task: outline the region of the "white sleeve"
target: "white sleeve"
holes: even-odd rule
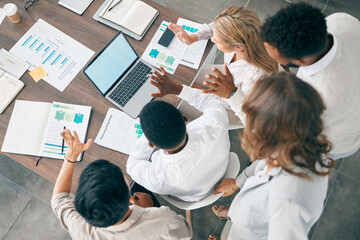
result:
[[[143,134],[136,142],[134,149],[129,155],[129,157],[127,161],[126,170],[133,180],[144,187],[150,191],[158,193],[159,184],[162,174],[157,174],[157,170],[154,168],[154,164],[149,160],[152,153],[154,149],[149,146],[146,138]]]
[[[241,189],[245,183],[248,178],[255,175],[255,170],[260,161],[254,161],[251,165],[244,169],[240,175],[236,178],[236,185]]]
[[[239,117],[239,118],[245,126],[246,124],[246,116],[244,112],[242,111],[242,107],[245,96],[244,92],[239,88],[238,88],[236,92],[233,96],[226,100],[232,110],[233,112],[234,110],[235,115]]]
[[[213,35],[213,30],[212,32],[213,26],[213,22],[209,24],[203,24],[201,28],[195,33],[194,34],[198,39],[199,40],[206,40],[210,39]]]
[[[269,212],[270,220],[269,218],[268,240],[286,240],[290,239],[295,240],[308,240],[307,229],[308,223],[311,219],[311,214],[301,205],[295,202],[291,201],[277,201],[274,205],[270,204]]]
[[[208,117],[213,118],[220,122],[221,122],[227,127],[229,123],[229,121],[226,110],[223,104],[217,99],[210,94],[203,94],[200,89],[196,89],[183,85],[183,89],[179,95],[177,96],[180,98],[186,101],[195,108],[204,113],[203,114],[203,115]]]

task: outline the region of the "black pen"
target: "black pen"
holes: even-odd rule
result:
[[[61,150],[61,154],[63,154],[64,146],[64,138],[62,138],[62,143]],[[64,125],[63,129],[65,130],[66,128]],[[63,132],[64,134],[64,131]]]
[[[110,8],[107,10],[110,11],[114,8],[120,3],[123,1],[121,0],[120,0]]]

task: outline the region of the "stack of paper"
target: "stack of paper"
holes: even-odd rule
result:
[[[30,65],[13,54],[9,52],[4,49],[0,49],[0,69],[1,69],[19,79],[21,78],[21,77],[26,71],[30,66]]]

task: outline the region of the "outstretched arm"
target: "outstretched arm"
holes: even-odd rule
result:
[[[69,193],[71,189],[72,179],[73,174],[76,162],[79,155],[84,151],[88,150],[93,143],[93,139],[90,139],[84,144],[80,142],[78,135],[75,130],[73,133],[74,137],[71,133],[67,128],[61,135],[64,139],[68,147],[68,150],[66,156],[59,174],[55,184],[53,192],[53,196],[58,193],[65,192]]]

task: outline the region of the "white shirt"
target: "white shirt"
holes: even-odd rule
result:
[[[314,87],[321,95],[327,108],[323,116],[324,126],[325,124],[324,134],[328,136],[329,140],[333,143],[334,147],[331,153],[339,155],[353,151],[360,146],[360,56],[360,23],[356,18],[344,13],[336,13],[326,17],[328,31],[333,37],[334,43],[331,49],[323,58],[311,65],[300,67],[297,76]]]
[[[200,90],[184,86],[179,96],[204,114],[187,125],[188,142],[180,152],[173,154],[167,154],[162,150],[154,152],[151,157],[151,162],[147,160],[151,154],[153,149],[148,146],[148,142],[144,135],[136,143],[133,152],[130,153],[127,164],[127,171],[134,181],[153,192],[164,195],[171,195],[189,202],[200,200],[212,193],[217,183],[221,180],[225,173],[229,159],[229,155],[230,145],[228,133],[228,125],[229,121],[224,107],[219,101],[210,95],[202,94]]]
[[[192,235],[192,230],[190,225],[182,216],[178,215],[167,207],[163,206],[159,208],[142,208],[134,205],[130,206],[132,212],[128,218],[123,223],[105,228],[95,227],[86,222],[86,220],[76,211],[73,198],[68,195],[70,194],[65,192],[54,195],[51,202],[52,208],[55,214],[60,220],[62,226],[71,236],[75,240],[105,240],[103,239],[112,240],[137,240],[150,239],[155,240],[164,239],[171,239],[175,240],[180,239],[190,239]]]
[[[248,95],[258,79],[266,73],[266,72],[260,68],[247,62],[246,60],[242,59],[232,62],[231,61],[235,53],[236,52],[230,53],[224,53],[224,61],[227,65],[229,70],[233,76],[235,86],[237,87],[239,91],[243,92],[244,96]],[[213,35],[212,29],[213,27],[213,23],[208,24],[203,24],[201,28],[195,34],[199,40],[210,39]],[[229,104],[231,109],[233,110],[236,115],[240,118],[241,122],[245,125],[245,116],[242,112],[241,107],[239,112],[232,108],[232,105]],[[222,102],[227,106],[226,101]]]
[[[269,240],[308,239],[307,235],[313,224],[320,218],[326,196],[328,180],[328,176],[321,177],[312,173],[308,174],[314,179],[312,181],[292,175],[283,170],[279,167],[273,169],[266,174],[267,166],[266,160],[259,160],[254,163],[256,167],[253,176],[249,177],[240,191],[236,196],[231,204],[228,215],[233,223],[229,233],[229,240],[246,239],[252,240],[259,239]]]

